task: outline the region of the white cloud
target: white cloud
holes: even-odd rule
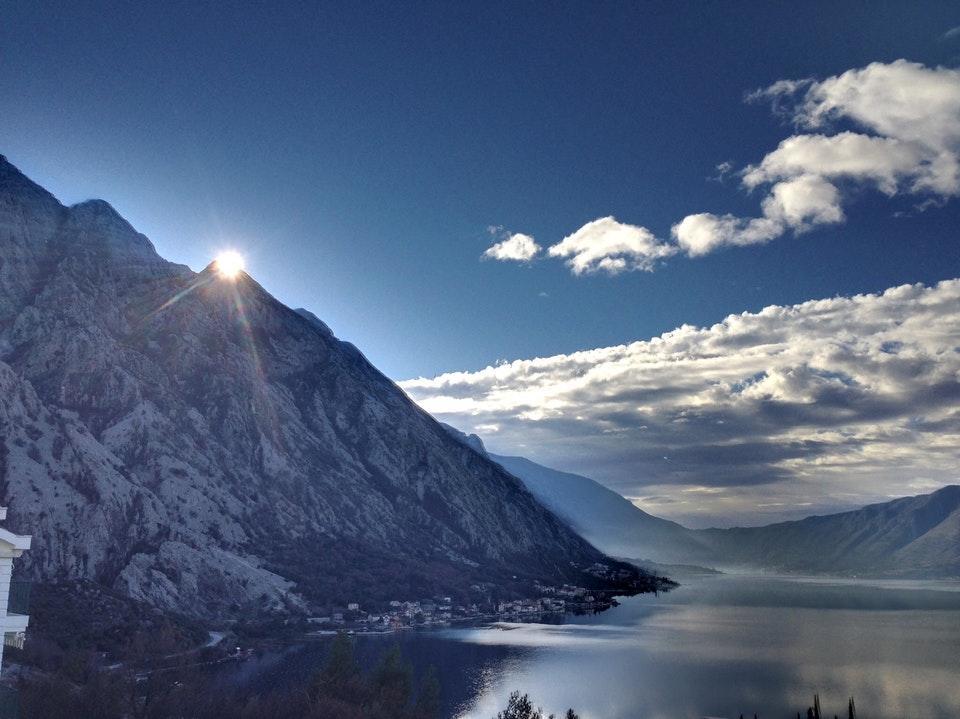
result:
[[[816,509],[853,505],[911,491],[917,478],[944,484],[960,477],[960,279],[929,287],[914,285],[892,288],[881,294],[828,299],[730,316],[712,327],[685,326],[649,340],[556,356],[516,361],[474,372],[460,372],[402,382],[401,386],[426,409],[465,431],[482,433],[482,425],[496,425],[499,431],[489,441],[496,452],[527,455],[543,463],[593,476],[629,496],[673,495],[689,487],[723,487],[723,507],[703,493],[707,519],[736,515],[761,503],[769,505],[764,520],[784,515],[773,506],[798,507],[810,496],[825,497]]]
[[[705,255],[722,246],[759,244],[767,242],[782,234],[783,228],[779,222],[765,218],[738,218],[732,215],[717,216],[708,212],[688,216],[672,228],[672,234],[680,247],[689,255],[693,257]]]
[[[781,179],[809,175],[831,178],[851,178],[875,183],[881,191],[889,195],[896,194],[899,178],[917,169],[922,164],[922,152],[919,148],[891,138],[881,138],[849,132],[843,132],[833,136],[815,135],[793,136],[781,142],[778,148],[764,157],[760,165],[747,167],[743,175],[743,183],[749,189]]]
[[[741,176],[745,189],[768,187],[768,195],[762,202],[763,217],[749,218],[702,213],[686,217],[671,228],[675,241],[692,256],[701,255],[725,245],[743,245],[767,242],[787,232],[802,232],[815,225],[842,222],[844,218],[839,181],[873,186],[886,195],[910,194],[921,196],[921,208],[960,194],[960,71],[899,60],[890,64],[876,63],[822,80],[782,80],[749,96],[753,99],[771,99],[776,111],[789,117],[798,128],[818,131],[843,122],[853,127],[832,134],[808,133],[789,136],[757,164],[746,167]]]
[[[483,253],[483,257],[503,261],[514,261],[527,262],[535,258],[541,249],[532,236],[520,233],[512,233],[490,247]]]
[[[659,261],[680,251],[699,257],[722,247],[764,244],[789,232],[799,235],[817,226],[844,222],[844,203],[854,186],[871,187],[890,197],[905,195],[914,196],[913,212],[937,206],[960,194],[960,70],[900,61],[876,63],[824,79],[781,80],[748,96],[752,100],[767,100],[801,132],[788,137],[758,162],[733,175],[731,162],[718,164],[716,180],[738,175],[746,191],[763,190],[760,216],[740,217],[730,214],[696,213],[683,218],[671,227],[672,242],[661,240],[644,227],[621,223],[612,217],[603,217],[588,223],[547,250],[549,256],[564,259],[574,274],[653,270]],[[542,249],[528,235],[512,235],[487,250],[486,258],[528,261]]]
[[[771,188],[770,194],[762,203],[764,217],[789,227],[796,231],[802,231],[813,225],[843,221],[843,214],[840,204],[839,192],[835,186],[822,177],[815,175],[801,175],[778,183]]]
[[[862,69],[855,69],[810,85],[803,94],[795,112],[795,120],[816,129],[834,120],[849,119],[880,135],[918,143],[928,148],[955,151],[960,135],[960,70],[940,67],[930,69],[922,64],[899,60],[889,64],[873,63]]]
[[[680,247],[692,257],[705,255],[722,246],[740,246],[766,243],[782,235],[789,228],[798,234],[820,224],[840,222],[844,219],[837,188],[818,175],[800,175],[774,185],[762,203],[763,218],[739,218],[732,215],[719,216],[708,213],[689,215],[672,228],[672,235]]]
[[[558,243],[548,248],[548,254],[552,257],[563,258],[574,274],[601,272],[616,274],[623,271],[642,270],[652,270],[657,262],[675,253],[675,247],[659,240],[647,228],[618,222],[614,217],[603,217],[588,223]]]

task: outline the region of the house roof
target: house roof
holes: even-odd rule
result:
[[[6,544],[15,549],[23,551],[29,549],[31,544],[31,536],[27,535],[18,535],[0,527],[0,543]]]

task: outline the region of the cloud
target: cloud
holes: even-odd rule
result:
[[[781,236],[788,228],[799,234],[817,225],[843,221],[838,188],[820,176],[807,174],[776,183],[762,203],[763,218],[739,218],[732,215],[717,216],[710,213],[704,213],[688,216],[672,228],[672,235],[680,247],[691,257],[702,256],[722,246],[762,244]]]
[[[681,251],[694,258],[727,246],[743,246],[767,243],[787,233],[802,234],[818,226],[837,224],[845,221],[844,203],[857,187],[872,188],[889,197],[905,195],[914,197],[912,213],[941,205],[960,193],[960,70],[898,60],[891,63],[875,63],[824,79],[781,80],[748,95],[748,101],[769,101],[774,112],[788,120],[798,130],[760,160],[735,173],[731,162],[719,163],[714,181],[738,177],[745,191],[763,191],[759,216],[749,217],[705,212],[688,215],[671,227],[671,241],[660,240],[647,228],[618,222],[614,217],[603,217],[588,223],[547,250],[548,256],[563,259],[575,275],[655,269],[658,262]],[[530,236],[514,233],[489,248],[483,256],[503,260],[529,261],[542,250]]]
[[[766,218],[791,228],[796,232],[804,231],[814,225],[841,222],[844,218],[840,204],[839,191],[834,185],[817,175],[800,175],[774,185],[769,195],[762,203],[763,213]]]
[[[710,213],[702,213],[688,216],[672,228],[672,234],[680,247],[691,257],[706,255],[721,246],[758,244],[770,241],[782,233],[782,225],[776,221],[765,218],[744,219],[729,215],[718,216]]]
[[[734,171],[735,167],[734,163],[730,161],[725,161],[717,164],[715,167],[715,175],[707,177],[708,181],[723,183],[727,180],[728,176]]]
[[[766,156],[758,166],[748,166],[743,174],[743,185],[750,189],[775,181],[804,175],[835,179],[848,178],[873,184],[888,196],[896,194],[900,178],[918,169],[922,163],[923,153],[919,147],[903,143],[895,139],[874,137],[850,132],[844,132],[833,136],[815,135],[794,136],[782,141],[777,149]]]
[[[941,40],[952,40],[960,37],[960,26],[956,26],[948,30],[941,36]]]
[[[506,233],[504,239],[495,243],[483,253],[483,257],[503,261],[511,261],[528,262],[536,257],[541,249],[532,236],[520,233]],[[493,228],[491,232],[503,234],[501,229]]]
[[[775,112],[788,118],[799,129],[808,131],[786,138],[757,164],[747,166],[740,175],[745,189],[766,188],[761,217],[749,218],[703,213],[688,216],[674,225],[670,233],[679,246],[691,256],[703,255],[723,246],[767,243],[789,231],[799,234],[817,225],[843,222],[841,183],[872,187],[890,197],[903,194],[919,197],[918,207],[927,207],[960,194],[960,70],[922,65],[900,60],[890,63],[876,63],[822,80],[781,80],[748,96],[752,100],[770,100]],[[831,134],[821,132],[843,124],[850,126]]]
[[[906,141],[914,141],[934,150],[955,150],[960,136],[960,70],[940,67],[930,69],[922,64],[899,60],[889,64],[873,63],[862,69],[855,69],[810,85],[799,99],[795,115],[797,121],[813,128],[821,127],[832,121],[847,118],[880,135]]]
[[[548,248],[548,253],[551,257],[564,258],[568,266],[575,275],[602,272],[613,275],[624,271],[643,270],[652,270],[657,262],[675,253],[676,249],[669,244],[658,240],[647,228],[618,222],[613,216],[599,218],[586,224],[560,242]]]
[[[483,434],[482,425],[497,425],[492,451],[526,455],[543,463],[595,477],[628,496],[677,496],[685,488],[714,488],[714,493],[698,490],[695,521],[693,503],[663,510],[671,517],[704,523],[753,512],[758,521],[856,505],[914,491],[916,481],[947,483],[960,479],[960,279],[932,286],[906,285],[877,294],[822,300],[730,316],[711,327],[684,326],[649,340],[556,356],[515,361],[473,372],[457,372],[400,383],[422,407],[465,431]],[[820,502],[812,510],[808,502],[813,495]]]

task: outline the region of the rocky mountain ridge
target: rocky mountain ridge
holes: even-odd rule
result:
[[[246,612],[297,610],[311,603],[418,596],[436,592],[464,595],[483,585],[514,590],[537,581],[571,581],[581,576],[579,567],[607,559],[536,501],[517,479],[484,456],[454,440],[350,344],[339,341],[315,316],[283,306],[246,274],[228,281],[210,267],[199,273],[167,261],[107,203],[97,200],[66,207],[0,157],[0,499],[10,507],[8,527],[34,536],[33,549],[21,561],[21,571],[44,581],[89,579],[160,608],[198,616],[234,616]]]

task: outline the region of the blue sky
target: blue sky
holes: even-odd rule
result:
[[[960,7],[955,3],[425,3],[135,4],[21,2],[0,8],[0,152],[66,203],[104,197],[153,241],[163,256],[199,269],[225,247],[245,253],[249,271],[284,303],[311,309],[439,418],[483,436],[489,447],[595,477],[651,511],[695,525],[757,523],[856,506],[960,481],[960,281],[960,108]]]
[[[719,162],[755,163],[789,132],[764,104],[744,104],[744,93],[781,79],[831,75],[872,62],[907,58],[930,65],[956,63],[960,42],[940,39],[960,18],[956,4],[698,3],[695,10],[667,4],[529,4],[347,4],[319,9],[311,4],[105,4],[5,3],[0,28],[0,152],[67,203],[95,196],[108,199],[169,258],[200,269],[220,246],[235,246],[248,255],[251,273],[287,304],[309,307],[395,379],[482,367],[499,359],[540,356],[650,337],[684,323],[713,323],[731,312],[958,276],[958,203],[908,217],[892,216],[912,205],[866,193],[847,207],[847,222],[758,247],[727,250],[697,259],[672,257],[656,271],[574,277],[559,261],[524,266],[478,260],[490,242],[489,225],[530,234],[546,247],[595,218],[609,215],[668,237],[672,223],[692,211],[755,213],[758,200],[733,183],[709,181]]]

